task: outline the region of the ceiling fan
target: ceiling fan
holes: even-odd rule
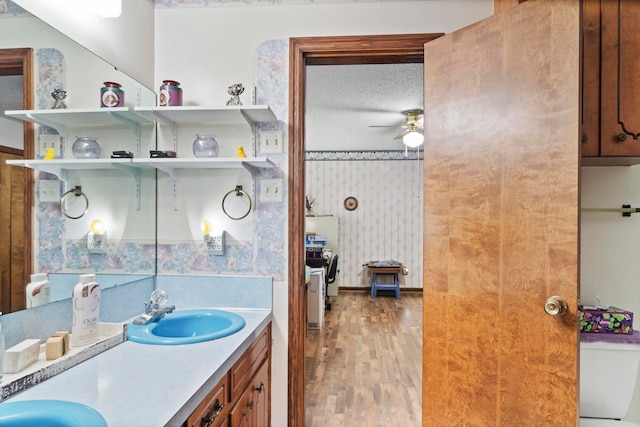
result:
[[[402,139],[405,145],[412,148],[416,147],[422,144],[424,140],[423,132],[424,126],[423,109],[414,109],[410,110],[402,111],[402,114],[406,117],[400,125],[388,126],[369,126],[372,127],[399,127],[403,129],[394,139]]]

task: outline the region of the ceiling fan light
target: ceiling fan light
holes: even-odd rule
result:
[[[416,131],[412,131],[403,136],[403,143],[409,147],[414,148],[420,146],[424,141],[424,135]]]

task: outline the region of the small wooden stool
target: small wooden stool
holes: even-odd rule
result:
[[[394,290],[396,298],[400,300],[399,274],[402,270],[402,265],[397,265],[375,266],[370,264],[366,266],[371,270],[372,275],[371,290],[371,297],[376,299],[378,290]],[[378,283],[378,275],[393,275],[393,283]]]

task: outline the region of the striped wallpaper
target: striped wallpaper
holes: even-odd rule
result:
[[[370,260],[400,260],[409,270],[409,274],[400,276],[400,283],[403,288],[422,288],[423,183],[423,165],[420,153],[410,153],[409,159],[404,159],[404,152],[367,152],[365,156],[348,152],[307,152],[305,165],[306,175],[306,194],[311,199],[315,199],[311,213],[315,215],[335,215],[339,217],[340,229],[339,267],[340,271],[339,287],[370,287],[370,273],[361,265]],[[352,212],[344,208],[343,201],[349,195],[358,199],[358,208]]]

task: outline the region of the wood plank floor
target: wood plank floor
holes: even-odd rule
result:
[[[421,425],[422,294],[403,292],[399,301],[391,293],[381,292],[376,299],[361,291],[341,291],[337,297],[331,297],[332,310],[326,312],[325,322],[321,330],[309,329],[305,344],[305,389],[306,427],[337,426],[361,427],[384,426],[412,427]]]

